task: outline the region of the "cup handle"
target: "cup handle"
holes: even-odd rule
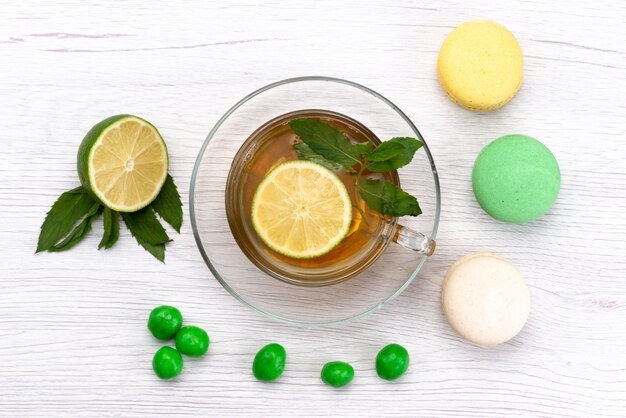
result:
[[[398,244],[407,249],[421,253],[427,256],[431,256],[434,252],[436,247],[436,242],[430,238],[422,234],[411,229],[398,224],[396,231],[393,237],[393,241]]]

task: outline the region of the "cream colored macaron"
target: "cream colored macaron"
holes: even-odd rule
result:
[[[507,259],[488,253],[477,253],[465,256],[458,260],[448,271],[444,281],[441,294],[443,310],[448,321],[454,330],[469,341],[485,346],[500,344],[513,338],[524,326],[530,313],[530,295],[529,290],[520,272]]]
[[[518,91],[523,79],[523,60],[521,48],[513,34],[506,27],[491,21],[471,21],[462,24],[453,30],[446,38],[439,52],[438,65],[438,78],[445,92],[452,101],[470,110],[492,110],[500,107],[509,101]]]

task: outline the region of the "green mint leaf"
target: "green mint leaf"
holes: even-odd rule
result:
[[[356,151],[358,155],[364,156],[365,158],[369,157],[370,153],[371,153],[373,148],[373,144],[369,141],[365,141],[365,142],[358,143],[354,145]]]
[[[98,217],[102,211],[103,206],[99,203],[93,203],[92,206],[83,219],[62,241],[54,245],[47,250],[50,252],[59,252],[69,250],[81,241],[91,230],[91,225],[94,219]]]
[[[97,248],[100,249],[105,246],[109,239],[111,235],[112,229],[112,210],[108,207],[103,210],[103,236]]]
[[[152,208],[149,206],[136,212],[128,213],[120,213],[128,229],[135,238],[139,238],[149,244],[156,245],[165,243],[170,241],[170,240],[165,230],[158,220]]]
[[[377,148],[376,148],[368,160],[372,162],[366,167],[373,172],[386,172],[398,169],[408,164],[413,158],[416,151],[423,146],[422,142],[414,138],[404,137],[397,137],[384,142]],[[372,159],[374,155],[379,149],[384,148],[380,151],[381,157],[392,153],[388,150],[395,150],[399,144],[403,147],[402,151],[379,161]]]
[[[381,143],[368,157],[368,161],[373,162],[381,162],[390,160],[399,156],[404,153],[404,146],[397,142],[386,141]]]
[[[368,179],[360,185],[360,195],[369,207],[373,210],[385,215],[390,215],[396,217],[407,215],[416,216],[422,213],[416,198],[388,181]]]
[[[103,213],[103,217],[104,233],[102,239],[98,245],[98,249],[104,248],[107,249],[111,248],[117,241],[119,237],[119,230],[118,213],[114,211],[107,207],[105,207]]]
[[[176,186],[172,177],[168,174],[165,182],[161,190],[151,205],[154,210],[159,214],[159,216],[169,224],[179,233],[183,220],[183,214],[181,198]]]
[[[56,201],[51,208],[42,224],[37,246],[36,252],[45,251],[49,249],[60,240],[67,236],[72,230],[74,226],[81,218],[87,214],[94,204],[94,200],[85,191],[81,186],[72,190],[63,193]]]
[[[294,148],[297,154],[299,160],[307,160],[316,163],[325,167],[333,171],[347,172],[352,170],[338,163],[333,162],[316,153],[304,142],[301,142],[294,145]]]
[[[165,242],[170,241],[166,233],[156,217],[154,212],[150,206],[133,213],[121,213],[122,218],[130,231],[140,246],[141,246],[161,262],[164,262],[165,254]]]
[[[165,244],[158,244],[154,245],[142,239],[138,236],[135,236],[135,238],[140,246],[141,246],[147,251],[160,261],[164,263],[165,253]]]
[[[108,240],[105,244],[104,248],[107,249],[111,248],[119,239],[119,224],[118,213],[112,210],[111,211],[111,230],[110,235]]]
[[[290,127],[300,138],[305,143],[316,153],[331,161],[338,163],[346,167],[350,167],[360,162],[358,152],[348,139],[341,132],[320,120],[307,118],[295,119],[289,122]]]

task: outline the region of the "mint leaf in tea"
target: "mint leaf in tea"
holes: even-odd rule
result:
[[[381,143],[367,159],[369,163],[367,169],[373,172],[385,172],[398,169],[410,163],[414,156],[415,152],[423,146],[422,142],[414,138],[406,137],[397,137]],[[377,150],[380,153],[377,155]]]
[[[307,160],[321,165],[333,171],[345,172],[354,171],[350,168],[342,165],[336,162],[331,161],[325,158],[321,155],[314,152],[307,144],[303,142],[298,143],[294,144],[294,148],[297,154],[299,160]]]
[[[302,140],[306,144],[315,152],[320,155],[329,160],[348,167],[360,163],[358,150],[355,147],[341,132],[329,125],[317,119],[295,119],[289,122],[289,126]]]
[[[382,180],[376,180],[368,179],[360,184],[360,195],[370,208],[382,214],[393,216],[405,216],[403,215],[417,216],[422,213],[417,200],[415,197],[407,193],[400,188],[389,182]]]

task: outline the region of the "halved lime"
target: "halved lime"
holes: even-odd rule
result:
[[[335,173],[320,165],[308,161],[299,160],[284,162],[272,170],[263,180],[256,191],[253,199],[251,217],[254,228],[261,239],[273,250],[291,258],[313,258],[326,254],[338,245],[348,233],[352,218],[352,204],[345,186]]]
[[[82,185],[106,206],[118,212],[134,212],[147,206],[156,198],[166,179],[168,168],[168,155],[166,145],[156,128],[148,122],[138,117],[130,115],[117,115],[108,118],[95,125],[87,134],[81,143],[78,154],[78,172]]]

